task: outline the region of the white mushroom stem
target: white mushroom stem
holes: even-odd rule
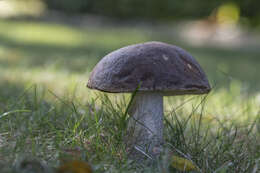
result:
[[[160,153],[158,151],[163,142],[163,95],[159,93],[153,92],[141,92],[137,93],[131,106],[129,112],[130,116],[127,129],[128,135],[127,143],[131,148],[134,153],[137,153],[136,148],[140,149],[148,154],[153,157]]]

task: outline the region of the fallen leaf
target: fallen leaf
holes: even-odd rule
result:
[[[190,160],[180,157],[176,156],[172,156],[171,161],[171,167],[172,167],[181,171],[199,171],[198,167],[193,164]]]
[[[57,169],[56,173],[92,173],[92,171],[91,167],[87,162],[76,160],[72,161],[66,163],[62,165]]]

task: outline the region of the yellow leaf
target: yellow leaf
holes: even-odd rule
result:
[[[176,156],[172,156],[171,161],[171,165],[172,167],[181,171],[197,171],[199,170],[191,161],[181,157]]]
[[[71,161],[66,163],[62,165],[58,168],[56,173],[92,173],[92,171],[91,167],[88,163],[83,161],[75,160],[76,161]]]

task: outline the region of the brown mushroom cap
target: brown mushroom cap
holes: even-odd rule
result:
[[[117,93],[130,92],[134,92],[140,83],[139,91],[155,91],[163,93],[165,95],[201,94],[208,93],[211,89],[207,78],[203,70],[194,58],[187,52],[179,47],[159,42],[148,42],[144,43],[127,46],[112,52],[104,57],[94,68],[90,76],[87,87],[107,92]]]

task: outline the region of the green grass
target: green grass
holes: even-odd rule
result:
[[[168,170],[169,160],[168,155],[172,154],[187,158],[200,168],[201,172],[232,173],[243,172],[254,173],[259,169],[260,150],[259,146],[260,142],[260,95],[259,91],[260,83],[257,71],[260,67],[260,50],[242,49],[238,50],[198,47],[191,47],[161,31],[137,26],[133,28],[105,25],[101,27],[93,26],[78,27],[66,25],[40,22],[12,21],[0,20],[0,163],[2,171],[10,172],[13,162],[24,156],[33,156],[47,162],[50,167],[56,167],[60,164],[60,160],[72,154],[66,150],[70,148],[72,152],[81,151],[78,157],[89,162],[97,172],[162,172]],[[182,96],[165,98],[165,128],[164,132],[166,153],[154,166],[148,166],[137,164],[128,159],[123,141],[124,131],[124,117],[130,95],[116,94],[103,95],[96,91],[89,90],[85,86],[90,72],[94,66],[105,54],[123,46],[150,40],[158,40],[180,45],[192,53],[204,68],[215,89],[207,96]],[[171,168],[171,172],[179,172]]]

